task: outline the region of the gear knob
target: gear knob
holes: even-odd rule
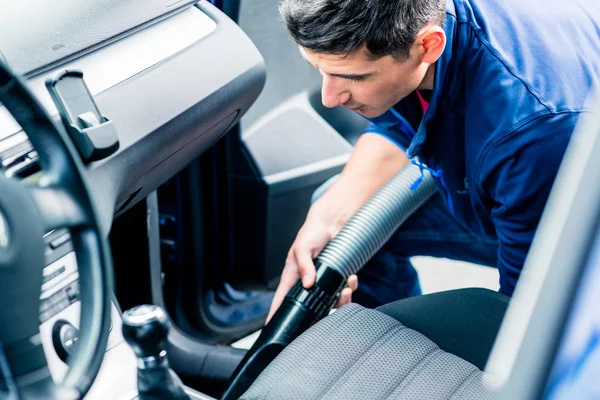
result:
[[[163,358],[169,329],[169,325],[167,317],[164,312],[160,307],[153,305],[140,305],[124,312],[122,318],[123,322],[122,327],[123,336],[126,341],[132,348],[138,359],[147,359],[151,357],[155,357],[155,359]]]
[[[169,367],[166,352],[166,346],[169,329],[169,323],[166,314],[160,307],[153,305],[139,305],[123,313],[122,320],[122,331],[126,342],[130,345],[138,359],[138,394],[140,400],[189,400],[189,396],[185,392],[183,384],[179,378]]]

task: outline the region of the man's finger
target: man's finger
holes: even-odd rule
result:
[[[302,249],[297,249],[294,253],[298,267],[303,286],[307,289],[311,287],[314,283],[316,275],[316,270],[312,260],[311,253]]]
[[[335,307],[338,308],[342,306],[351,302],[352,289],[348,288],[344,288],[341,292],[338,302]]]
[[[282,303],[285,296],[285,294],[278,286],[278,288],[275,293],[272,301],[268,315],[265,322],[265,326],[267,324],[275,313]]]
[[[355,275],[351,275],[347,280],[347,285],[352,291],[356,291],[358,288],[358,277]]]
[[[268,323],[283,301],[286,295],[294,284],[295,284],[298,278],[298,275],[290,271],[296,270],[296,264],[285,268],[282,274],[280,282],[275,292],[268,315],[265,324]]]

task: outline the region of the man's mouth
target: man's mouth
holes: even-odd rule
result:
[[[354,106],[348,105],[344,105],[342,106],[353,111],[358,111],[362,108],[364,107],[362,105]]]

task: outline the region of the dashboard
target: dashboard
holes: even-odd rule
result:
[[[13,69],[24,75],[31,90],[50,115],[60,124],[58,111],[44,83],[64,70],[80,70],[99,109],[114,122],[119,142],[118,150],[107,158],[87,164],[90,184],[99,201],[102,232],[107,236],[114,219],[138,202],[212,146],[234,126],[257,98],[265,83],[265,67],[262,57],[252,42],[235,23],[206,1],[147,1],[115,2],[70,1],[60,1],[49,8],[68,10],[62,13],[54,10],[38,14],[29,7],[17,6],[0,19],[3,29],[12,29],[26,21],[42,25],[41,32],[13,35],[10,43],[0,41],[0,54]],[[76,257],[67,230],[59,229],[45,234],[46,267],[43,272],[40,313],[40,333],[49,367],[54,379],[59,382],[67,369],[66,358],[77,341],[80,297]],[[104,361],[97,379],[86,399],[131,398],[136,396],[136,359],[122,338],[120,311],[113,303],[111,331]],[[0,173],[16,179],[38,179],[42,173],[37,161],[37,153],[21,128],[0,104]],[[61,26],[61,18],[70,21],[76,16],[77,25]],[[51,38],[37,39],[36,34],[44,33]],[[195,392],[195,398],[207,398]]]

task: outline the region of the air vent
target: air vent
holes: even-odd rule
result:
[[[22,179],[32,175],[41,170],[38,161],[38,154],[35,150],[29,149],[29,150],[6,159],[2,161],[5,176],[10,178],[15,177]]]

